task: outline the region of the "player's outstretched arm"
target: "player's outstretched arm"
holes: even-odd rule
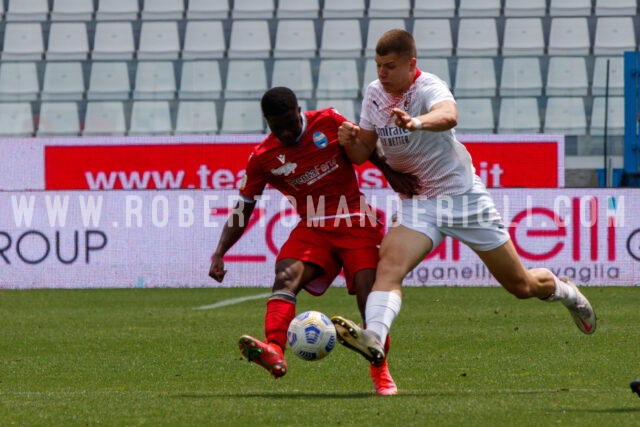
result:
[[[377,140],[377,134],[373,131],[362,130],[360,127],[350,122],[343,122],[338,129],[338,137],[340,145],[344,148],[347,155],[351,162],[358,165],[363,163],[368,160],[372,153],[375,149]]]
[[[255,202],[247,202],[243,200],[239,200],[234,209],[230,214],[223,228],[216,251],[213,254],[209,272],[209,276],[221,283],[227,271],[224,268],[224,262],[223,258],[227,251],[240,239],[247,227],[249,219],[255,207]]]

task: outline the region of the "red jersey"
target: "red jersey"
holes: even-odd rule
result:
[[[245,177],[239,193],[245,198],[251,199],[262,193],[268,183],[286,196],[291,196],[295,201],[294,207],[303,221],[308,217],[329,217],[338,214],[359,214],[365,199],[360,191],[354,169],[344,150],[339,144],[337,135],[339,126],[347,119],[331,108],[303,113],[303,122],[302,133],[296,145],[286,146],[271,134],[255,148],[249,158]]]

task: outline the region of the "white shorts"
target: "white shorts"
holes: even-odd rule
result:
[[[474,182],[470,190],[463,194],[452,196],[440,196],[428,199],[416,197],[403,200],[398,211],[395,216],[396,223],[424,234],[432,240],[434,250],[446,235],[455,238],[477,251],[489,251],[502,245],[509,240],[510,236],[505,226],[492,198],[479,178],[475,177]]]

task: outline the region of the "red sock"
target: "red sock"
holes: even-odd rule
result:
[[[295,316],[296,305],[292,302],[279,298],[270,298],[267,303],[267,308],[265,318],[265,332],[266,342],[276,344],[282,349],[283,353],[286,347],[287,337],[287,331],[290,323]]]

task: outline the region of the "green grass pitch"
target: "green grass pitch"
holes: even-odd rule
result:
[[[244,332],[262,338],[266,288],[52,290],[0,291],[0,426],[233,426],[237,425],[294,426],[604,426],[640,426],[640,398],[629,390],[629,382],[640,375],[640,288],[584,287],[599,317],[598,331],[590,337],[579,333],[563,305],[532,300],[518,301],[500,288],[429,288],[406,288],[402,310],[392,329],[392,347],[388,360],[401,394],[389,397],[376,396],[368,372],[367,361],[340,345],[322,361],[306,362],[288,353],[289,373],[276,382],[259,366],[247,362],[238,351],[237,340]],[[301,292],[297,312],[311,309],[358,319],[355,298],[347,296],[344,288],[335,288],[317,298]],[[207,309],[196,308],[250,296],[261,297]]]

